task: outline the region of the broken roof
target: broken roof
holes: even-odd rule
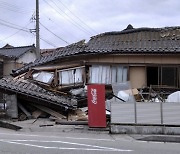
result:
[[[88,51],[101,53],[105,52],[108,53],[129,54],[175,54],[180,53],[180,27],[176,27],[154,28],[134,28],[130,26],[130,28],[127,27],[125,30],[112,32],[107,32],[91,37],[91,40],[87,43],[87,47],[86,50]]]
[[[13,78],[4,78],[0,80],[0,90],[1,92],[13,94],[17,94],[17,97],[23,98],[27,100],[31,101],[35,103],[42,103],[43,105],[47,105],[60,107],[64,109],[65,111],[69,109],[71,110],[76,108],[77,106],[77,101],[69,96],[65,96],[56,94],[45,89],[39,86],[38,85],[28,81],[28,80]]]
[[[35,66],[39,66],[57,60],[59,60],[66,57],[70,57],[78,55],[103,54],[165,54],[180,54],[180,27],[175,27],[153,28],[133,28],[131,24],[126,29],[116,32],[107,32],[94,36],[85,44],[85,40],[70,45],[65,47],[59,51],[57,50],[51,54],[47,56],[39,58],[33,63],[29,64],[22,68],[13,71],[13,76],[15,76],[25,72],[30,68]]]
[[[29,45],[31,46],[27,46],[15,47],[11,46],[0,48],[0,56],[13,59],[19,58],[19,57],[29,51],[34,50],[35,50],[35,46],[33,45]]]

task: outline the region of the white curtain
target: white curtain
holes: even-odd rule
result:
[[[90,83],[101,83],[110,84],[111,82],[111,71],[110,66],[104,66],[92,65],[94,66],[90,67]]]
[[[124,67],[123,70],[123,78],[122,82],[128,81],[127,80],[127,76],[128,72],[127,67]]]
[[[83,82],[83,69],[81,68],[76,68],[78,69],[73,69],[65,71],[60,71],[59,74],[59,78],[60,84],[63,84],[61,85],[66,84],[79,83]]]
[[[101,83],[108,84],[120,82],[124,82],[127,81],[127,67],[119,66],[97,65],[92,65],[92,68],[91,66],[89,70],[90,74],[89,72],[90,77],[89,82],[92,83],[99,83],[99,84]]]

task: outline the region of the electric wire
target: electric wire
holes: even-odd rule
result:
[[[28,10],[21,8],[23,7],[19,7],[16,5],[11,4],[4,1],[0,1],[0,8],[12,11],[18,13],[25,14],[30,12],[32,11],[26,11]]]
[[[90,33],[86,30],[84,28],[80,28],[82,27],[78,25],[73,22],[69,19],[67,15],[66,16],[62,16],[62,14],[50,4],[45,0],[43,1],[48,5],[54,10],[61,16],[65,18],[72,24],[77,28],[85,33],[89,35],[91,35],[91,33]],[[65,14],[64,11],[63,13]]]
[[[20,30],[25,32],[29,32],[29,30],[27,29],[23,29],[23,27],[19,28],[12,25],[9,25],[5,23],[0,22],[0,25],[14,29]]]
[[[76,24],[80,27],[86,31],[90,34],[92,34],[92,33],[81,25],[77,22],[70,16],[65,12],[53,1],[51,2],[62,12],[70,19]]]
[[[45,16],[48,20],[49,21],[56,25],[58,29],[62,31],[63,28],[63,31],[66,31],[66,34],[70,35],[72,37],[76,40],[80,39],[78,38],[68,31],[62,27],[63,26],[55,22],[49,17],[45,14],[43,14],[43,16]],[[42,18],[42,14],[41,16]],[[60,27],[62,28],[59,28]]]
[[[71,43],[69,43],[62,38],[57,35],[46,27],[40,22],[40,25],[44,28],[49,32],[58,38],[62,41],[69,45]]]
[[[75,17],[82,23],[92,31],[95,33],[99,33],[97,32],[88,25],[79,17],[70,10],[61,0],[58,0],[62,5],[63,6]]]
[[[19,29],[19,30],[12,34],[0,40],[1,41],[3,41],[12,37],[21,31],[23,29]],[[27,24],[27,25],[22,28],[25,29],[30,23]]]

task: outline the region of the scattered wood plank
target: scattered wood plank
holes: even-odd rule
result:
[[[35,104],[32,104],[30,105],[34,106],[42,111],[43,111],[57,118],[58,119],[65,119],[67,118],[63,115],[51,109],[44,106]]]
[[[18,101],[18,106],[28,118],[28,119],[32,118],[32,117],[31,113],[27,111],[23,105],[19,102]]]
[[[88,125],[88,121],[62,121],[56,120],[56,124],[65,125]]]

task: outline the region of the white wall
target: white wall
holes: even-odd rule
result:
[[[19,63],[25,63],[28,64],[26,63],[34,62],[37,57],[35,53],[35,51],[30,51],[26,53],[21,56],[17,61]]]

